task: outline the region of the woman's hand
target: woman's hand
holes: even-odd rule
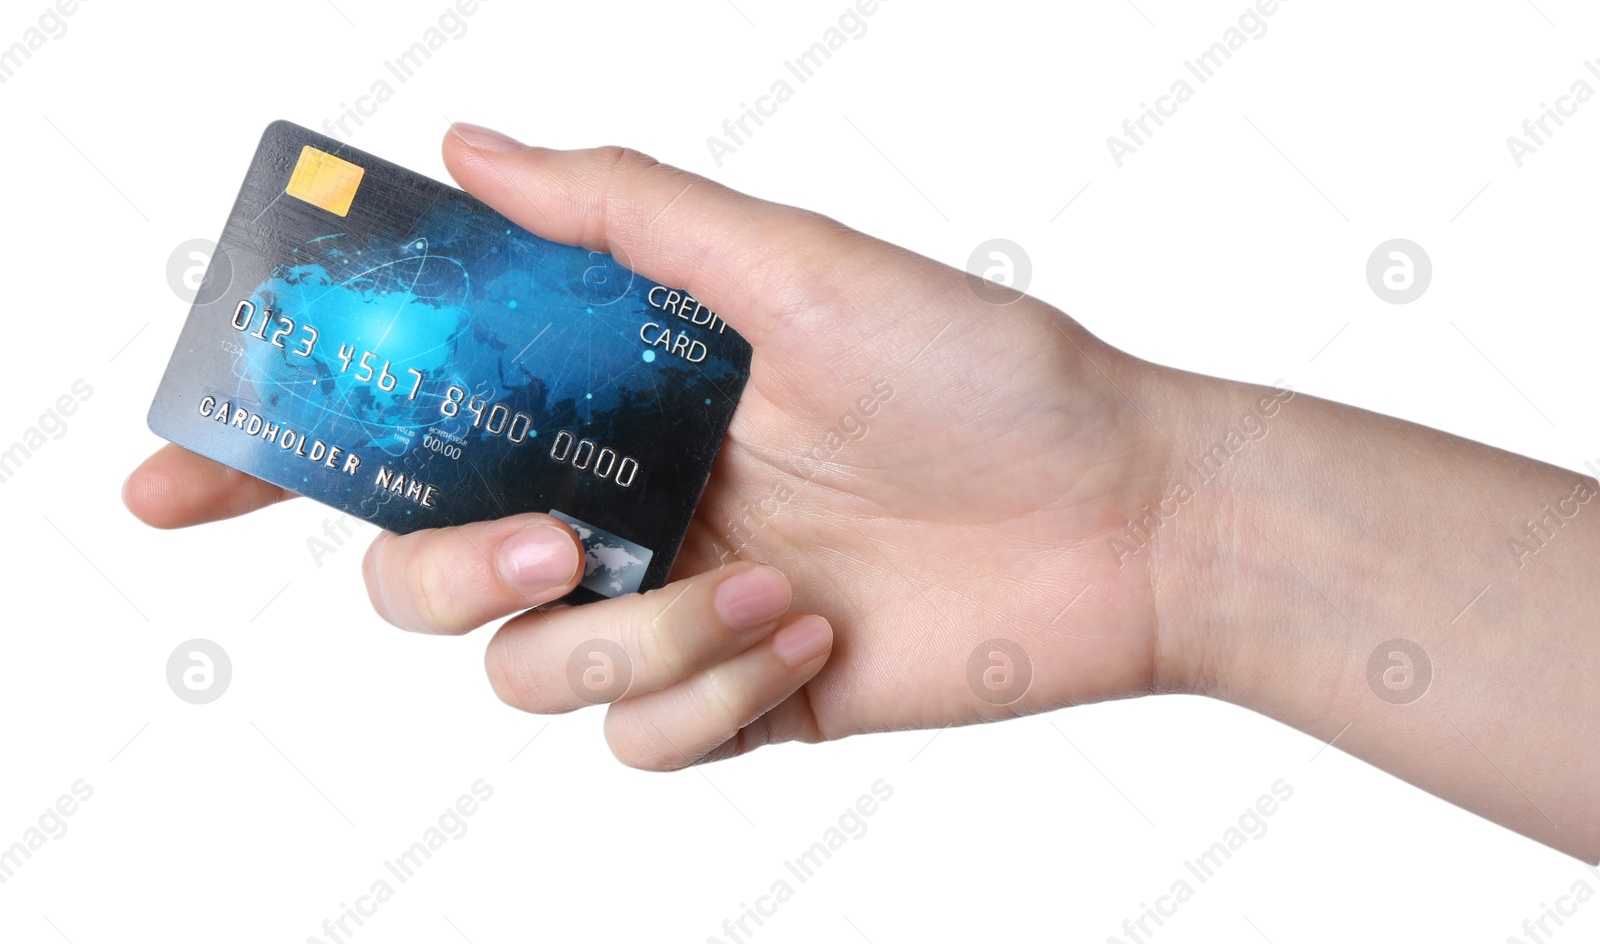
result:
[[[969,723],[1150,691],[1199,691],[1259,709],[1483,815],[1592,861],[1600,855],[1595,679],[1600,678],[1600,504],[1595,480],[1434,431],[1290,392],[1204,378],[1146,364],[1108,347],[1048,305],[978,286],[967,275],[807,213],[753,199],[630,151],[530,149],[486,130],[458,125],[444,143],[447,166],[465,188],[538,235],[610,252],[644,276],[692,291],[755,346],[751,377],[667,587],[587,606],[538,609],[577,585],[582,549],[566,525],[538,514],[376,540],[364,568],[377,612],[404,629],[456,633],[514,613],[487,648],[488,676],[501,698],[524,710],[553,713],[608,700],[607,738],[619,758],[640,768],[671,769],[785,740],[821,741],[863,732]],[[288,497],[282,490],[170,446],[135,471],[125,492],[130,509],[152,525],[183,526],[243,513]]]
[[[1154,370],[1102,344],[1061,313],[1030,298],[976,290],[969,276],[807,212],[756,200],[627,150],[560,152],[526,147],[481,129],[458,127],[445,139],[445,161],[463,187],[540,236],[610,252],[650,279],[689,289],[755,346],[751,378],[667,587],[588,606],[525,611],[565,594],[579,579],[581,548],[565,525],[540,515],[377,539],[364,565],[371,601],[385,619],[410,630],[456,633],[514,613],[487,649],[488,674],[500,697],[526,711],[559,713],[598,699],[613,701],[605,730],[617,756],[636,767],[673,768],[778,741],[833,739],[861,732],[967,723],[1184,684],[1181,671],[1160,662],[1150,549],[1121,558],[1107,544],[1142,507],[1160,502],[1169,448],[1152,414]],[[126,492],[131,509],[153,525],[188,525],[249,511],[287,497],[284,491],[170,446],[135,471]],[[597,639],[619,646],[625,665],[582,681]]]

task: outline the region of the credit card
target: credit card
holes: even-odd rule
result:
[[[638,276],[612,256],[535,237],[468,194],[288,122],[276,122],[265,132],[149,412],[150,429],[174,443],[399,534],[537,511],[557,516],[577,530],[587,550],[585,578],[566,602],[583,603],[663,586],[747,379],[752,351],[747,342],[690,293]]]

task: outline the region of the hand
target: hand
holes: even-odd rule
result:
[[[616,694],[605,727],[611,747],[626,764],[661,770],[736,754],[773,741],[831,739],[869,731],[962,724],[1187,684],[1183,667],[1164,659],[1155,610],[1154,545],[1120,559],[1107,544],[1142,507],[1162,500],[1171,448],[1156,423],[1157,403],[1183,402],[1174,385],[1199,383],[1147,366],[1100,343],[1063,314],[1026,296],[1001,306],[978,296],[967,275],[800,210],[752,199],[629,150],[562,151],[528,148],[483,129],[459,126],[444,141],[446,164],[463,187],[540,236],[610,252],[652,280],[685,288],[718,312],[755,347],[750,382],[666,588],[577,608],[529,609],[564,595],[580,577],[581,547],[567,527],[541,514],[375,540],[363,568],[374,607],[403,629],[457,633],[513,613],[486,650],[489,677],[500,698],[529,712],[561,712]],[[178,448],[167,446],[132,475],[124,495],[134,514],[159,527],[185,526],[243,513],[288,497],[286,492]],[[619,645],[632,672],[625,693],[599,693],[568,684],[568,659],[596,639]],[[978,647],[999,636],[1018,648]]]
[[[445,142],[445,162],[464,187],[540,236],[611,252],[642,275],[692,291],[755,346],[751,377],[667,588],[583,607],[538,609],[578,583],[581,548],[566,525],[540,514],[375,540],[364,566],[377,612],[404,629],[455,633],[513,613],[486,650],[489,679],[503,700],[532,712],[557,712],[608,699],[607,741],[625,763],[666,770],[787,740],[817,741],[872,731],[969,723],[1149,691],[1193,691],[1236,701],[1294,725],[1485,816],[1591,861],[1600,854],[1592,707],[1600,650],[1592,614],[1600,609],[1600,513],[1594,479],[1392,419],[1283,391],[1215,380],[1149,365],[1105,346],[1059,312],[1027,297],[1002,306],[981,299],[966,275],[799,210],[765,203],[622,149],[559,152],[525,147],[484,129],[457,125]],[[289,497],[280,489],[169,446],[129,477],[126,503],[148,523],[171,528],[241,514]],[[610,644],[623,653],[626,685],[568,680],[568,662]],[[1428,671],[1399,692],[1378,676],[1397,636]]]

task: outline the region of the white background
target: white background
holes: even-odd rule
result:
[[[783,877],[796,891],[747,941],[1107,940],[1280,778],[1295,795],[1153,938],[1157,941],[1504,941],[1590,872],[1579,863],[1454,808],[1263,717],[1189,696],[1100,705],[986,727],[863,737],[823,747],[789,746],[675,776],[634,773],[611,760],[594,710],[547,720],[503,707],[480,668],[485,634],[431,639],[392,631],[370,613],[357,573],[366,534],[317,565],[306,546],[332,512],[304,501],[190,533],[158,533],[137,525],[118,500],[123,474],[157,444],[143,418],[188,306],[168,287],[168,255],[186,239],[216,237],[263,126],[277,117],[320,128],[438,20],[443,0],[124,4],[91,0],[0,89],[5,145],[2,446],[17,438],[80,377],[95,391],[68,426],[0,488],[5,525],[4,639],[0,657],[0,847],[16,840],[79,778],[94,795],[0,890],[0,940],[304,941],[357,897],[477,779],[493,785],[494,797],[350,939],[357,941],[705,940]],[[1289,2],[1119,170],[1104,144],[1246,9],[1243,0],[955,4],[891,0],[746,144],[717,167],[705,142],[839,17],[844,0],[553,4],[492,0],[354,135],[352,144],[436,177],[447,119],[474,120],[550,146],[625,143],[753,193],[811,207],[958,267],[985,238],[1014,239],[1034,260],[1032,291],[1139,356],[1201,372],[1272,382],[1428,424],[1575,469],[1600,458],[1594,420],[1597,103],[1588,103],[1518,169],[1504,140],[1572,84],[1600,49],[1600,14],[1575,0],[1410,4]],[[1434,284],[1416,303],[1387,305],[1366,285],[1366,257],[1390,237],[1415,239],[1433,259]],[[169,691],[164,666],[175,645],[201,636],[232,655],[233,684],[218,702],[193,707]],[[880,778],[894,794],[808,883],[783,869]],[[0,12],[0,46],[22,37],[44,0],[17,0]],[[1600,903],[1588,903],[1554,940],[1600,936]]]

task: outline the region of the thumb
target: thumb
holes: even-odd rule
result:
[[[457,122],[447,133],[442,152],[448,169],[462,187],[522,227],[545,238],[610,253],[623,265],[664,285],[686,289],[759,349],[827,304],[836,304],[852,285],[893,261],[903,264],[911,254],[814,213],[754,198],[628,149],[612,147],[566,151],[526,146],[489,129]]]

